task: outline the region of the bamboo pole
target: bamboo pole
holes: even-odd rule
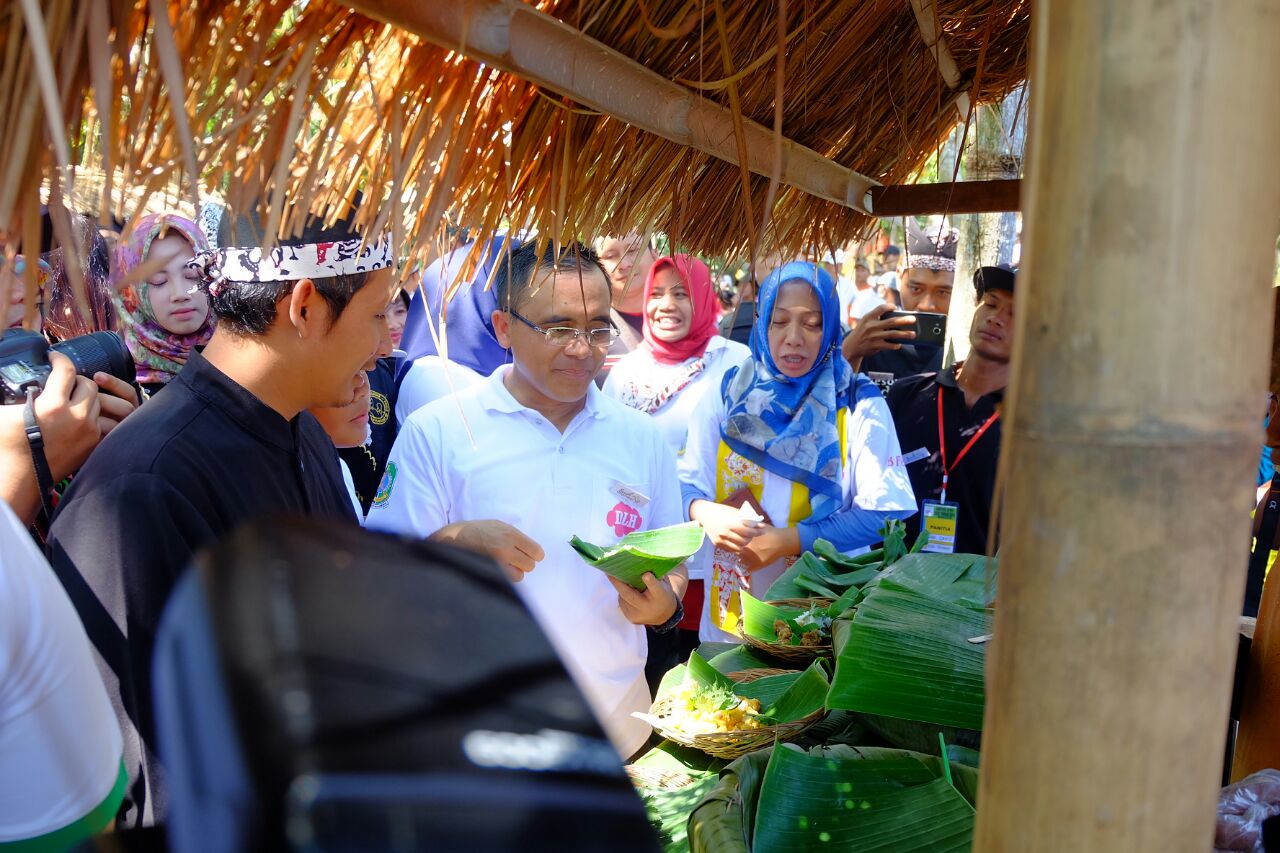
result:
[[[1257,104],[1254,85],[1280,78],[1280,3],[1270,0],[1213,3],[1208,0],[1039,0],[1033,24],[1033,109],[1025,200],[1028,215],[1014,366],[1001,461],[1007,476],[999,595],[986,715],[975,851],[1148,851],[1200,853],[1211,848],[1246,564],[1267,359],[1269,288],[1280,205],[1271,167],[1280,142],[1280,112]]]
[[[935,61],[949,91],[954,94],[953,104],[958,114],[959,121],[963,122],[968,119],[971,106],[968,91],[945,37],[940,30],[935,0],[909,0],[923,41]]]
[[[431,42],[553,90],[580,103],[679,144],[689,146],[735,165],[743,165],[737,149],[733,111],[703,98],[521,0],[438,0],[410,3],[393,0],[345,0],[354,10],[410,31]],[[819,197],[866,213],[865,195],[877,182],[788,139],[784,141],[780,182]],[[775,172],[774,133],[760,124],[743,119],[747,167],[754,173],[770,178]]]

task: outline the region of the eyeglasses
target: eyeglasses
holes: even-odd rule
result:
[[[514,310],[509,310],[511,315],[532,329],[542,334],[550,345],[564,348],[581,339],[585,340],[588,346],[595,348],[608,348],[620,335],[620,331],[612,326],[589,330],[582,330],[571,327],[560,327],[542,328]]]

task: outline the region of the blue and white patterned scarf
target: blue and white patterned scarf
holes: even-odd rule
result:
[[[842,463],[837,418],[839,410],[850,405],[856,381],[852,370],[839,349],[842,331],[839,316],[839,298],[832,278],[813,263],[791,262],[773,271],[761,285],[757,316],[750,340],[752,358],[725,375],[722,388],[726,406],[726,417],[721,437],[733,451],[777,475],[806,486],[810,490],[811,519],[822,519],[840,507],[842,496]],[[774,307],[783,284],[793,281],[807,282],[815,291],[823,311],[823,332],[820,353],[813,367],[802,377],[789,378],[778,369],[769,348],[768,331]]]

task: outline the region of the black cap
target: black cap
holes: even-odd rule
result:
[[[884,249],[882,253],[884,255],[901,255],[901,250],[898,246],[890,244]]]
[[[977,294],[980,298],[987,290],[1004,290],[1014,292],[1017,272],[1016,268],[1006,264],[995,266],[984,266],[977,269],[974,274],[974,285]]]

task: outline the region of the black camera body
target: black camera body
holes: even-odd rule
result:
[[[40,333],[21,329],[8,329],[0,333],[0,404],[25,403],[28,388],[42,389],[51,369],[48,352],[59,352],[71,360],[78,374],[91,378],[98,372],[105,372],[134,385],[136,378],[136,368],[132,357],[118,336],[110,332],[98,332],[50,345]]]

